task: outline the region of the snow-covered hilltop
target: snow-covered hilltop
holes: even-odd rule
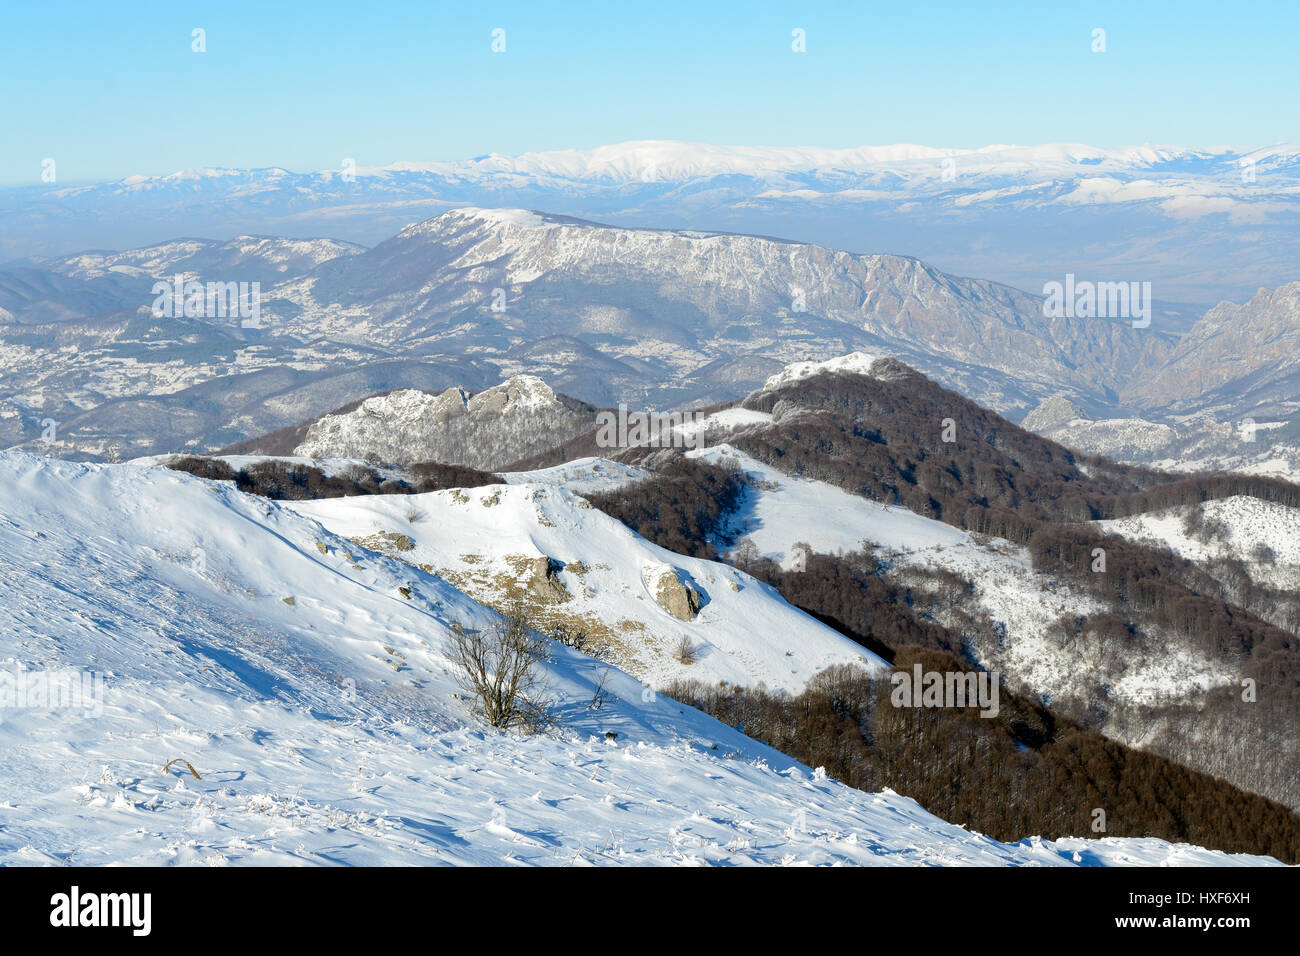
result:
[[[531,455],[589,426],[591,420],[559,402],[551,388],[536,376],[520,375],[474,394],[459,386],[434,394],[408,389],[366,399],[353,410],[327,415],[312,423],[293,454],[318,458],[364,458],[372,461],[404,463],[430,461],[490,469]]]
[[[766,380],[763,387],[767,389],[775,389],[787,384],[815,375],[824,373],[837,374],[856,374],[869,375],[875,361],[874,357],[860,351],[818,362],[812,361],[792,363],[776,374]]]
[[[511,484],[431,493],[410,499],[387,496],[355,497],[293,503],[290,507],[349,539],[399,540],[400,550],[388,549],[394,557],[431,570],[479,600],[503,609],[521,597],[536,603],[543,624],[561,623],[587,634],[590,649],[628,673],[658,688],[679,677],[800,691],[815,674],[828,667],[847,664],[877,671],[884,664],[872,653],[788,605],[773,589],[726,565],[687,557],[654,546],[568,490],[545,485]],[[688,664],[675,658],[675,647],[683,637],[692,643],[695,658]]]
[[[490,732],[473,718],[449,674],[446,644],[454,629],[484,626],[488,612],[444,578],[364,547],[287,507],[189,476],[143,465],[78,465],[9,452],[0,456],[0,673],[23,682],[26,706],[0,708],[0,862],[35,864],[333,864],[814,863],[1048,865],[1176,865],[1269,863],[1150,839],[1072,839],[1001,844],[937,819],[903,796],[849,789],[665,697],[607,664],[557,645],[546,668],[563,725],[553,733],[524,738]],[[47,705],[32,688],[82,674],[103,681],[71,706]],[[402,499],[410,508],[490,513],[481,502],[459,504],[444,494]],[[530,501],[524,485],[501,490],[526,505],[563,519],[563,494]],[[472,545],[424,534],[418,517],[412,524],[424,556]],[[727,601],[752,601],[758,588],[744,587]],[[554,534],[585,532],[553,521]],[[646,548],[625,535],[624,549]],[[606,696],[593,704],[602,675]]]

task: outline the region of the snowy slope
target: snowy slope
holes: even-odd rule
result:
[[[540,484],[561,486],[579,494],[607,491],[613,490],[623,485],[650,477],[650,472],[639,467],[600,458],[589,457],[572,461],[549,468],[526,471],[500,473],[500,477],[508,484]]]
[[[725,443],[686,454],[715,463],[735,460],[750,478],[745,500],[729,529],[732,556],[742,540],[751,540],[761,554],[791,570],[800,542],[821,553],[853,552],[868,544],[897,577],[925,586],[935,568],[950,571],[972,583],[971,604],[987,617],[1000,636],[984,635],[972,643],[971,653],[980,666],[1014,677],[1016,686],[1052,701],[1069,688],[1088,685],[1096,679],[1096,663],[1080,648],[1064,646],[1054,634],[1060,618],[1105,612],[1105,604],[1034,570],[1026,549],[1003,539],[980,539],[944,523],[850,494],[823,482],[788,476]],[[1132,663],[1108,686],[1114,700],[1137,705],[1185,698],[1188,693],[1231,682],[1235,676],[1207,657],[1173,648],[1167,653]],[[564,485],[572,465],[530,474],[537,480]],[[620,464],[604,462],[605,489],[619,485]],[[934,609],[941,622],[951,624],[942,607]],[[1279,565],[1291,551],[1278,544]],[[589,471],[598,460],[587,460],[583,467]],[[623,480],[637,480],[630,473]]]
[[[1098,529],[1132,540],[1166,547],[1182,557],[1198,562],[1219,558],[1240,559],[1245,563],[1253,578],[1274,587],[1287,588],[1300,587],[1300,513],[1297,509],[1247,496],[1234,496],[1194,506],[1214,530],[1212,534],[1188,535],[1183,522],[1193,505],[1124,518],[1096,522]]]
[[[790,477],[726,445],[688,454],[715,462],[728,457],[736,459],[753,480],[734,532],[753,541],[760,553],[790,567],[795,543],[802,542],[823,553],[858,550],[865,540],[902,577],[923,583],[936,567],[953,572],[972,583],[974,602],[1006,639],[974,642],[971,651],[981,666],[1015,676],[1017,684],[1051,701],[1064,689],[1085,685],[1095,676],[1095,663],[1077,649],[1066,648],[1051,635],[1060,617],[1098,613],[1108,609],[1101,602],[1034,570],[1026,549],[1003,539],[981,539],[946,524],[894,506],[887,507],[814,480]],[[1180,649],[1133,664],[1109,688],[1116,701],[1144,704],[1183,697],[1192,689],[1204,689],[1234,680],[1219,662]]]
[[[415,547],[398,554],[405,561],[432,569],[480,600],[503,607],[515,596],[529,595],[537,559],[550,559],[556,567],[555,579],[568,595],[546,587],[543,593],[556,599],[537,611],[547,621],[565,622],[588,631],[606,659],[655,688],[678,677],[799,691],[814,674],[837,663],[881,667],[880,658],[787,604],[773,589],[728,566],[675,554],[650,543],[570,491],[547,485],[510,485],[446,491],[414,496],[372,496],[289,503],[289,507],[346,537],[360,539],[383,533],[406,535]],[[656,601],[656,577],[669,567],[705,596],[697,617],[679,620]],[[675,659],[674,649],[684,635],[697,648],[696,662],[686,665]]]
[[[189,476],[139,465],[85,466],[5,452],[0,466],[0,675],[98,673],[105,679],[96,710],[67,707],[0,708],[0,863],[198,865],[753,863],[1184,865],[1272,863],[1153,840],[1030,840],[1007,846],[940,821],[903,796],[852,791],[613,671],[608,702],[596,712],[587,708],[599,663],[558,647],[548,668],[565,723],[557,733],[524,739],[489,732],[470,718],[448,675],[440,647],[452,622],[482,623],[483,610],[441,580],[355,547],[287,509]],[[200,778],[163,764],[180,756],[192,763]]]
[[[737,528],[753,541],[761,554],[788,565],[795,543],[803,542],[824,553],[859,550],[865,543],[894,552],[944,549],[970,544],[970,534],[897,506],[888,506],[843,491],[822,481],[789,476],[725,444],[687,455],[716,464],[726,459],[735,459],[753,482],[738,520],[743,527]]]

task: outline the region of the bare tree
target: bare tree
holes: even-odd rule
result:
[[[458,681],[465,692],[477,701],[486,719],[492,726],[503,729],[517,728],[529,733],[540,731],[552,723],[553,701],[549,698],[542,663],[549,658],[548,639],[529,627],[527,616],[519,608],[512,608],[494,619],[485,630],[460,630],[453,632],[449,654]]]
[[[745,568],[749,567],[758,561],[763,556],[751,538],[747,536],[740,540],[732,556],[733,563],[740,567]]]

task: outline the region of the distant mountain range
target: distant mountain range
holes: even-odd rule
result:
[[[941,149],[910,145],[840,149],[726,146],[643,140],[584,150],[482,156],[468,161],[357,166],[341,157],[338,169],[301,173],[280,169],[202,169],[83,185],[47,184],[0,189],[0,261],[102,248],[151,245],[181,234],[230,238],[247,232],[302,237],[329,235],[370,245],[456,205],[525,207],[646,227],[707,229],[773,235],[859,252],[889,251],[920,256],[947,272],[983,276],[1033,291],[1069,272],[1104,281],[1152,281],[1165,325],[1184,323],[1221,299],[1238,300],[1293,279],[1300,225],[1300,145],[1293,143],[1254,148],[1148,146],[1106,149],[1077,144]]]
[[[1045,317],[1043,298],[994,282],[950,276],[914,258],[856,254],[765,237],[699,231],[633,229],[520,210],[458,209],[409,227],[372,249],[335,241],[240,237],[231,241],[179,240],[125,253],[80,254],[0,270],[0,441],[67,455],[106,456],[217,448],[306,422],[372,395],[397,389],[482,391],[516,375],[539,375],[547,386],[590,405],[665,409],[738,399],[787,364],[862,350],[895,358],[1016,421],[1042,402],[1059,396],[1090,418],[1253,417],[1258,423],[1288,419],[1295,410],[1292,343],[1300,333],[1300,282],[1261,292],[1244,305],[1220,304],[1183,335],[1121,318]],[[159,284],[170,290],[177,275],[187,282],[261,284],[259,318],[251,327],[228,314],[156,315]]]

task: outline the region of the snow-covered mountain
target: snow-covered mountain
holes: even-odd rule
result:
[[[455,387],[436,395],[414,390],[402,390],[365,400],[353,410],[324,416],[307,426],[302,440],[292,454],[316,458],[359,458],[379,462],[406,463],[432,461],[491,470],[535,454],[590,428],[594,419],[590,413],[559,400],[547,384],[535,376],[519,375],[475,394]]]
[[[413,226],[365,253],[327,242],[273,244],[254,239],[210,246],[183,241],[119,256],[77,256],[36,273],[45,285],[71,283],[69,304],[42,292],[51,307],[0,323],[0,419],[9,440],[43,438],[39,451],[103,456],[117,443],[125,455],[218,447],[297,424],[378,392],[402,388],[480,390],[518,374],[541,375],[555,390],[598,405],[662,408],[740,396],[791,361],[826,358],[859,348],[902,357],[996,408],[1027,409],[1057,389],[1072,388],[1082,403],[1108,403],[1129,372],[1169,348],[1162,335],[1115,321],[1044,318],[1040,298],[989,282],[948,276],[912,258],[856,255],[804,244],[729,234],[617,228],[556,216],[482,209],[454,211]],[[172,282],[178,268],[195,281],[228,281],[272,273],[281,281],[262,285],[255,329],[226,315],[157,316],[150,279]],[[15,309],[30,308],[32,277],[0,270],[0,296],[9,281]]]
[[[580,150],[485,156],[457,162],[350,164],[323,171],[200,169],[96,184],[19,187],[0,191],[0,256],[8,258],[155,243],[178,235],[230,236],[251,232],[298,236],[333,235],[365,243],[376,243],[411,222],[460,205],[531,207],[587,218],[611,218],[640,226],[713,229],[775,235],[860,251],[892,250],[921,255],[947,271],[984,276],[1029,289],[1070,272],[1102,279],[1151,280],[1166,303],[1210,303],[1294,280],[1300,147],[1285,143],[1255,148],[1146,146],[1106,149],[1076,143],[951,149],[909,145],[849,148],[727,146],[669,141],[637,141]],[[1124,262],[1139,263],[1137,276],[1115,275]]]
[[[243,281],[271,284],[287,275],[296,275],[331,259],[363,252],[364,246],[330,239],[287,239],[264,236],[238,236],[228,241],[184,239],[122,252],[88,252],[47,260],[38,260],[38,264],[60,274],[75,278],[90,279],[110,274],[148,279],[178,275],[216,280],[236,277]]]
[[[687,456],[741,468],[749,477],[746,493],[718,547],[742,563],[766,557],[793,572],[802,546],[830,554],[867,551],[890,587],[905,595],[909,615],[947,627],[963,657],[1002,674],[1006,682],[1133,746],[1146,746],[1295,806],[1291,770],[1275,773],[1276,761],[1223,763],[1221,758],[1247,731],[1261,741],[1276,735],[1247,709],[1186,726],[1184,715],[1228,694],[1261,662],[1214,641],[1251,615],[1255,635],[1275,627],[1268,640],[1289,648],[1300,622],[1285,537],[1299,513],[1279,483],[1208,479],[1202,487],[1095,463],[1079,469],[1072,455],[944,391],[899,364],[860,353],[821,363],[798,363],[775,375],[738,406],[713,412],[703,424],[710,446]],[[1078,540],[1083,556],[1111,548],[1104,535],[1119,535],[1153,548],[1103,575],[1106,566],[1045,558],[1039,534]],[[590,484],[598,473],[609,483],[628,485],[642,476],[615,462],[584,462],[530,472],[527,480]],[[1236,605],[1230,616],[1190,629],[1167,611],[1193,594],[1209,608]],[[1223,497],[1229,485],[1242,491],[1196,507],[1202,522],[1133,495],[1140,490],[1159,503],[1160,488],[1176,486],[1192,501]],[[1091,507],[1107,507],[1107,496],[1150,512],[1116,521],[1086,522]],[[1055,401],[1040,409],[1040,426],[1077,413],[1068,402]],[[1186,534],[1162,537],[1151,532],[1190,520],[1201,546],[1189,550]],[[1146,585],[1165,589],[1160,608],[1143,610],[1134,599]],[[1201,563],[1197,573],[1159,556],[1167,550]],[[1038,501],[1020,514],[1029,524],[1003,519],[1020,499]],[[952,443],[939,437],[942,415],[954,415]],[[877,616],[867,611],[857,626],[866,634]],[[984,535],[963,530],[993,526],[1009,529]],[[1275,688],[1287,702],[1291,684],[1282,678]]]
[[[669,395],[706,401],[734,396],[790,361],[831,357],[861,347],[893,355],[1001,410],[1027,409],[1064,384],[1094,404],[1118,390],[1135,367],[1162,356],[1168,341],[1116,320],[1044,318],[1041,298],[986,281],[953,277],[907,256],[853,254],[756,236],[624,228],[515,210],[460,209],[410,227],[363,255],[326,263],[299,282],[282,284],[263,306],[274,328],[298,339],[314,333],[394,347],[402,343],[424,351],[495,352],[504,371],[542,374],[556,389],[597,404],[660,402]]]
[[[545,667],[563,724],[556,732],[523,738],[489,731],[473,718],[449,673],[446,644],[455,628],[484,627],[488,613],[445,579],[364,547],[289,508],[216,484],[146,465],[79,465],[10,452],[0,455],[0,599],[0,661],[8,690],[23,689],[0,710],[0,861],[12,864],[339,864],[806,863],[1100,865],[1231,865],[1275,862],[1145,839],[1069,839],[1002,844],[943,822],[902,796],[853,790],[665,697],[607,664],[557,645]],[[462,507],[434,496],[407,500],[413,507]],[[742,587],[733,601],[774,600],[756,587]],[[46,700],[52,687],[74,688],[77,696]],[[548,508],[568,499],[547,493]]]
[[[1157,369],[1137,380],[1126,391],[1126,397],[1142,407],[1180,413],[1213,408],[1229,415],[1290,417],[1300,406],[1297,390],[1300,379],[1300,280],[1272,289],[1261,288],[1243,305],[1225,301],[1212,308],[1181,338],[1172,353]]]

